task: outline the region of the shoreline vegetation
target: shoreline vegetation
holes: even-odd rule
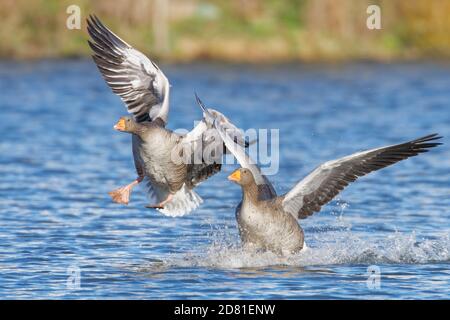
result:
[[[89,13],[96,14],[108,27],[137,49],[158,59],[169,62],[190,62],[204,60],[239,63],[280,63],[297,61],[312,62],[335,62],[351,60],[388,61],[431,59],[448,60],[450,56],[450,0],[411,0],[403,1],[381,0],[296,0],[289,1],[269,0],[119,0],[115,1],[103,0],[90,1],[86,0],[1,0],[0,5],[0,16],[2,23],[0,30],[0,58],[12,60],[85,57],[91,54],[87,41],[86,18]],[[366,25],[367,6],[377,4],[381,10],[381,30],[369,30]],[[81,11],[81,29],[70,30],[65,26],[69,15],[66,11],[70,5],[77,5]]]

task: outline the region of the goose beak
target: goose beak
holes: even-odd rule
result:
[[[232,174],[228,176],[228,180],[236,182],[239,182],[241,179],[241,174],[239,169],[237,170],[235,170]]]
[[[116,130],[121,131],[125,131],[125,121],[122,117],[114,126],[113,128]]]

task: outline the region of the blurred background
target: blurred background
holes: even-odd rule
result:
[[[40,58],[82,56],[90,54],[86,42],[85,19],[88,14],[95,13],[112,29],[128,42],[143,51],[161,59],[176,61],[188,61],[209,59],[238,62],[263,62],[267,61],[375,59],[379,60],[433,58],[450,58],[450,0],[413,0],[403,1],[381,0],[294,0],[288,1],[264,0],[119,0],[112,2],[108,0],[89,1],[85,0],[1,0],[0,5],[0,17],[3,25],[0,31],[0,58]],[[366,27],[367,7],[373,4],[381,6],[382,30],[370,30]],[[74,4],[80,6],[82,21],[81,30],[70,30],[66,29],[67,7]]]

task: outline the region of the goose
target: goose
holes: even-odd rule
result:
[[[382,147],[360,152],[335,160],[328,161],[320,165],[285,194],[278,196],[269,180],[262,174],[260,169],[244,150],[229,137],[221,120],[208,112],[201,100],[197,96],[197,101],[207,117],[207,121],[213,125],[223,140],[227,148],[238,161],[241,167],[231,173],[227,179],[241,186],[242,198],[236,209],[236,218],[240,237],[244,247],[256,250],[271,251],[280,255],[287,255],[296,253],[304,249],[304,232],[296,219],[305,219],[318,211],[348,185],[359,177],[391,165],[405,159],[415,156],[441,144],[435,141],[441,138],[438,134],[432,134],[413,140],[404,143]]]
[[[114,202],[127,205],[133,188],[146,179],[149,198],[153,202],[145,207],[156,209],[167,216],[179,216],[189,213],[202,203],[202,198],[193,190],[196,186],[221,170],[221,164],[213,161],[200,160],[192,163],[188,161],[173,161],[174,149],[189,158],[186,150],[198,150],[198,145],[212,149],[223,148],[223,143],[212,128],[203,118],[191,131],[184,135],[179,134],[166,128],[168,120],[170,85],[168,79],[155,63],[109,30],[95,15],[90,15],[87,21],[87,30],[91,38],[88,43],[93,51],[93,59],[105,81],[124,103],[132,116],[120,118],[114,128],[119,131],[130,133],[132,137],[132,151],[137,177],[134,181],[108,193]],[[242,136],[234,125],[228,122],[227,118],[218,111],[212,109],[208,112],[228,124],[228,128],[236,133],[236,142],[242,145],[248,145],[245,141],[240,140]]]

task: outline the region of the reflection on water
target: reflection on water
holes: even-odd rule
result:
[[[193,96],[194,89],[210,105],[222,111],[242,128],[280,128],[280,171],[271,178],[280,194],[322,162],[366,148],[399,142],[434,132],[444,135],[444,145],[426,154],[365,177],[350,187],[319,213],[301,222],[309,249],[291,257],[279,257],[271,253],[246,252],[241,250],[233,212],[240,198],[240,189],[225,179],[235,166],[225,166],[224,171],[199,187],[198,193],[206,200],[194,213],[181,218],[169,218],[143,207],[147,204],[144,192],[136,190],[128,207],[112,204],[106,192],[135,178],[129,136],[112,131],[112,126],[125,112],[119,99],[111,93],[90,61],[60,61],[25,63],[0,62],[0,109],[2,113],[0,155],[0,297],[5,298],[233,298],[377,298],[448,298],[450,275],[449,207],[450,151],[449,66],[433,64],[358,64],[335,66],[270,66],[258,67],[201,64],[164,67],[173,85],[169,128],[191,128],[200,115]],[[370,290],[366,285],[368,265],[378,265],[381,271],[381,290]],[[80,289],[71,290],[67,285],[68,267],[80,268]]]

